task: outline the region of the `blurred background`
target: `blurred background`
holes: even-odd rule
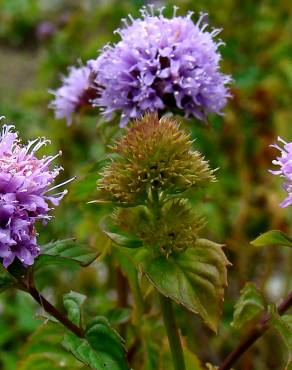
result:
[[[217,182],[193,197],[192,201],[198,212],[205,216],[207,223],[203,236],[226,245],[225,251],[233,265],[229,269],[229,285],[226,293],[223,316],[218,336],[210,332],[197,317],[177,306],[177,313],[180,327],[188,347],[199,355],[203,362],[218,363],[237,342],[241,334],[230,326],[234,305],[245,282],[252,281],[263,291],[267,301],[278,303],[291,287],[291,251],[284,248],[253,249],[248,243],[261,233],[271,229],[280,229],[291,234],[292,220],[291,208],[281,209],[278,204],[285,198],[281,180],[268,172],[277,153],[271,146],[280,135],[285,141],[292,141],[292,5],[290,0],[180,0],[152,2],[159,6],[166,6],[165,14],[172,15],[172,5],[179,6],[179,16],[192,9],[195,20],[201,10],[208,12],[210,26],[223,29],[220,36],[226,44],[221,50],[223,72],[233,75],[232,98],[225,109],[224,117],[209,117],[210,126],[191,119],[183,123],[196,139],[195,147],[201,151],[217,171]],[[56,121],[48,105],[53,96],[47,91],[60,86],[60,76],[67,73],[67,66],[77,65],[97,56],[97,52],[105,43],[117,41],[119,37],[112,32],[121,25],[120,20],[130,14],[138,17],[140,8],[146,1],[88,0],[0,0],[0,115],[6,115],[6,123],[14,123],[24,141],[39,136],[47,136],[53,143],[45,149],[47,153],[64,152],[59,163],[65,168],[61,176],[65,179],[76,174],[77,180],[69,186],[69,192],[47,227],[39,225],[40,243],[72,237],[92,245],[102,253],[108,244],[98,228],[99,219],[108,209],[86,203],[96,198],[96,181],[101,162],[108,150],[107,146],[118,131],[118,120],[105,124],[95,112],[76,116],[74,124],[68,128],[65,121]],[[127,282],[121,273],[113,256],[108,255],[86,269],[49,267],[38,274],[37,285],[47,298],[61,307],[62,295],[71,289],[89,295],[86,313],[106,314],[131,343],[131,333],[125,331],[123,324],[129,322],[131,311],[131,299]],[[29,335],[40,325],[40,310],[26,294],[14,291],[9,291],[0,295],[0,370],[19,370]],[[284,369],[285,351],[275,332],[268,332],[244,357],[236,369],[245,370]],[[149,348],[154,364],[139,362],[139,354],[133,357],[133,368],[146,370],[167,368],[159,364],[162,336],[154,334],[164,329],[153,322],[153,316],[148,317]],[[145,303],[155,299],[150,292]]]

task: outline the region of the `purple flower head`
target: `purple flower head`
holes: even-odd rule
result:
[[[292,142],[288,143],[279,137],[278,136],[278,140],[284,144],[284,148],[282,148],[276,144],[271,146],[277,148],[281,152],[281,156],[277,157],[272,163],[281,167],[279,170],[270,170],[271,174],[278,175],[285,178],[285,182],[282,187],[287,191],[288,195],[284,201],[279,205],[283,208],[288,206],[292,204]]]
[[[62,76],[62,86],[54,91],[49,91],[55,95],[55,99],[50,103],[50,107],[55,111],[55,116],[57,119],[66,118],[68,126],[72,123],[72,114],[78,111],[82,107],[86,106],[91,103],[91,100],[96,97],[96,90],[93,86],[91,82],[91,71],[89,67],[85,66],[78,67],[80,68],[72,67],[69,68],[69,76]]]
[[[38,139],[31,141],[26,145],[20,144],[17,133],[13,132],[13,126],[8,126],[4,125],[0,134],[0,257],[5,268],[11,264],[16,257],[26,266],[32,265],[35,257],[39,254],[40,250],[37,244],[36,237],[35,222],[38,220],[45,222],[51,217],[47,214],[51,210],[49,204],[56,206],[65,194],[66,190],[58,193],[49,195],[51,190],[57,188],[51,186],[55,178],[60,173],[61,167],[50,169],[50,164],[59,154],[55,156],[43,156],[40,160],[35,156],[37,151],[43,146],[47,144],[48,140],[42,139]]]
[[[96,74],[95,81],[99,91],[99,95],[94,103],[102,108],[104,117],[109,121],[114,111],[119,110],[122,114],[120,125],[124,126],[130,118],[140,117],[144,111],[163,111],[167,109],[177,112],[183,112],[185,116],[193,116],[202,120],[206,118],[206,114],[212,112],[220,114],[230,94],[226,84],[232,81],[230,77],[221,73],[219,69],[219,62],[221,58],[218,48],[223,42],[213,40],[220,30],[207,31],[206,14],[202,14],[196,24],[192,20],[192,13],[190,12],[184,17],[175,15],[176,7],[172,19],[164,17],[161,9],[158,15],[154,14],[153,8],[149,6],[150,14],[145,6],[141,11],[142,17],[138,19],[130,18],[130,24],[124,19],[125,27],[116,31],[120,35],[121,39],[117,44],[105,46],[97,59],[87,62]]]

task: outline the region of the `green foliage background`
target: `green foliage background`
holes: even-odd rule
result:
[[[196,316],[180,307],[176,309],[185,346],[206,362],[218,363],[237,342],[241,331],[230,326],[234,305],[245,282],[252,280],[263,292],[267,300],[278,303],[291,286],[291,254],[286,248],[254,249],[248,243],[267,229],[279,229],[291,234],[291,209],[280,209],[278,205],[285,195],[281,188],[281,181],[268,172],[278,151],[270,147],[279,135],[288,141],[292,141],[292,44],[291,40],[292,20],[292,8],[290,0],[196,0],[160,1],[159,6],[166,4],[166,13],[172,15],[172,5],[179,5],[179,15],[192,10],[197,18],[199,11],[208,11],[210,24],[223,29],[220,35],[227,45],[221,48],[223,56],[222,68],[234,78],[232,89],[233,98],[226,108],[224,117],[211,117],[208,126],[194,120],[183,122],[196,140],[195,147],[201,151],[217,171],[217,182],[192,198],[193,205],[207,220],[204,236],[226,245],[225,251],[233,265],[229,269],[229,284],[225,298],[224,310],[218,336],[210,332]],[[104,44],[119,39],[112,31],[120,26],[120,19],[130,14],[137,16],[144,1],[50,0],[0,0],[0,115],[5,115],[8,122],[13,122],[24,140],[46,135],[53,143],[45,149],[47,153],[64,152],[59,163],[65,168],[61,178],[77,175],[77,180],[69,186],[69,194],[55,212],[55,217],[46,228],[39,224],[39,241],[44,244],[52,240],[74,237],[98,249],[101,254],[108,248],[108,240],[99,232],[98,221],[107,211],[105,207],[86,204],[95,198],[97,174],[112,136],[117,130],[117,121],[105,125],[94,111],[89,115],[79,115],[74,125],[67,127],[64,121],[56,121],[47,106],[51,98],[48,89],[59,86],[61,73],[66,74],[66,67],[93,58]],[[127,348],[135,346],[134,329],[130,319],[132,300],[126,296],[130,287],[117,266],[116,256],[109,255],[84,269],[50,267],[38,272],[37,285],[47,297],[62,308],[62,295],[72,289],[90,296],[84,310],[88,315],[97,314],[105,315],[127,340]],[[9,370],[19,369],[28,337],[42,323],[42,311],[25,294],[11,290],[0,295],[0,369]],[[158,308],[150,308],[155,300],[155,296],[145,282],[146,319],[143,348],[148,355],[142,367],[142,344],[131,358],[133,368],[149,370],[170,368],[165,335],[160,335],[163,330]],[[237,369],[282,369],[285,362],[285,354],[276,334],[270,331],[245,355]],[[40,23],[48,20],[55,29],[52,35],[40,37],[37,31]]]

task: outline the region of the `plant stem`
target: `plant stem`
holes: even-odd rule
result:
[[[69,330],[77,336],[84,339],[84,330],[80,327],[77,326],[49,302],[40,294],[35,286],[33,276],[32,270],[26,270],[20,263],[16,263],[18,264],[11,265],[8,271],[18,282],[18,288],[26,292],[31,295],[34,300],[40,304],[46,312],[57,319],[61,323]]]
[[[34,284],[33,275],[29,271],[26,276],[19,276],[10,270],[11,275],[12,275],[18,280],[19,288],[24,291],[31,295],[34,300],[40,304],[46,312],[57,319],[61,323],[69,330],[77,336],[84,339],[84,332],[82,328],[77,326],[70,320],[58,310],[40,294]]]
[[[129,287],[127,278],[126,278],[122,272],[121,268],[118,265],[116,268],[116,284],[118,300],[118,307],[122,309],[127,307],[128,305],[128,301],[127,303],[128,297],[128,289]],[[119,332],[122,337],[126,337],[126,323],[124,322],[119,324]]]
[[[158,292],[160,302],[161,310],[163,317],[164,324],[168,338],[170,349],[172,355],[174,370],[186,370],[181,342],[178,329],[176,325],[172,304],[171,300]],[[159,199],[159,193],[154,187],[152,190],[152,201],[149,205],[149,207],[152,211],[155,221],[158,222],[161,217],[161,205]]]
[[[268,322],[270,318],[268,314],[266,313],[261,316],[260,321],[256,327],[252,329],[249,333],[229,355],[225,359],[221,365],[217,370],[229,370],[234,363],[249,349],[258,338],[262,336],[269,327]],[[279,305],[278,310],[279,315],[283,315],[292,305],[292,292],[290,292],[286,299]]]
[[[161,206],[159,200],[159,194],[157,190],[156,189],[152,189],[152,202],[147,206],[151,209],[154,216],[156,220],[160,220],[159,219],[161,215]]]
[[[173,360],[174,370],[186,370],[185,366],[183,353],[179,333],[175,321],[171,300],[158,292],[160,301],[161,309],[166,330]]]
[[[134,277],[129,282],[132,292],[134,300],[135,307],[134,316],[134,322],[137,326],[142,324],[142,320],[144,309],[144,304],[140,286],[138,279],[138,273],[136,270],[136,273]]]
[[[64,315],[59,311],[49,302],[39,293],[35,287],[29,287],[28,292],[43,308],[47,313],[54,317],[68,329],[72,332],[77,336],[81,338],[84,338],[84,333],[83,329],[77,326]]]

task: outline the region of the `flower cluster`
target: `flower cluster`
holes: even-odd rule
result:
[[[146,111],[152,112],[157,111],[164,112],[168,110],[203,120],[208,113],[220,113],[230,95],[227,85],[231,82],[230,76],[221,73],[219,64],[221,58],[219,47],[223,43],[214,39],[219,32],[218,28],[207,32],[206,14],[202,14],[196,24],[192,20],[191,11],[185,16],[176,16],[176,7],[172,18],[167,18],[161,13],[155,14],[153,7],[149,7],[150,14],[145,6],[141,11],[142,17],[137,19],[130,17],[131,23],[124,19],[125,27],[116,31],[122,39],[115,45],[106,45],[96,59],[88,61],[86,66],[76,68],[71,66],[68,77],[63,77],[63,85],[53,93],[56,99],[50,105],[55,111],[56,118],[66,118],[69,125],[72,120],[72,113],[78,111],[83,105],[99,106],[106,120],[110,120],[116,111],[121,113],[120,126],[124,127],[131,118],[138,118]]]
[[[276,144],[272,146],[276,148],[281,152],[281,156],[277,157],[277,159],[273,161],[273,164],[280,166],[280,170],[271,170],[270,172],[275,175],[279,175],[285,178],[285,182],[282,187],[287,191],[288,195],[284,201],[279,205],[282,207],[286,207],[292,204],[292,142],[287,143],[279,137],[278,140],[284,144],[284,148],[283,148]]]
[[[154,190],[160,197],[164,198],[168,196],[181,193],[189,189],[203,185],[215,179],[213,173],[208,164],[202,157],[200,153],[192,149],[192,142],[189,135],[180,129],[179,125],[173,118],[165,118],[159,119],[156,113],[149,113],[127,128],[124,136],[116,142],[112,149],[117,155],[109,165],[105,167],[101,174],[101,179],[97,182],[101,199],[108,200],[124,205],[145,204]]]
[[[16,257],[26,266],[33,264],[35,257],[39,254],[40,250],[37,244],[36,238],[35,221],[40,220],[45,221],[49,219],[48,212],[50,211],[49,202],[56,207],[66,192],[66,191],[51,195],[47,193],[57,187],[49,188],[60,171],[60,167],[50,170],[50,164],[59,154],[55,156],[44,156],[39,160],[35,155],[38,150],[49,141],[42,139],[37,139],[28,143],[26,146],[19,143],[18,134],[13,131],[13,126],[8,126],[4,125],[0,137],[0,257],[5,268],[8,267]]]
[[[230,77],[221,73],[219,67],[221,56],[218,49],[222,42],[213,40],[219,32],[218,28],[207,32],[206,14],[201,15],[197,23],[192,22],[192,12],[183,17],[174,15],[171,19],[165,17],[162,13],[155,15],[153,10],[150,6],[150,14],[146,7],[141,10],[142,18],[132,19],[129,25],[125,19],[125,27],[118,30],[121,40],[113,46],[107,45],[96,60],[89,61],[88,65],[96,74],[95,81],[99,91],[99,96],[94,101],[96,105],[102,108],[104,117],[110,120],[114,111],[122,112],[120,125],[124,126],[130,119],[140,117],[144,111],[163,111],[168,110],[181,112],[187,117],[192,115],[199,119],[203,120],[209,112],[213,112],[218,114],[225,105],[230,94],[226,85],[231,81]]]
[[[58,119],[65,118],[69,126],[72,122],[72,114],[79,111],[80,108],[90,105],[92,101],[97,95],[96,89],[92,80],[93,76],[91,70],[88,66],[82,66],[78,68],[74,67],[70,67],[68,76],[62,78],[63,85],[59,88],[50,92],[55,95],[55,99],[50,103],[50,108],[54,109],[55,113],[55,117]]]
[[[159,254],[168,256],[173,253],[179,253],[184,251],[190,247],[194,247],[196,241],[200,230],[204,224],[203,219],[195,215],[187,204],[185,200],[174,200],[166,203],[161,210],[161,214],[159,218],[154,218],[152,214],[147,207],[142,206],[131,208],[118,208],[113,215],[114,225],[123,231],[133,235],[143,241],[143,245],[150,247]]]

